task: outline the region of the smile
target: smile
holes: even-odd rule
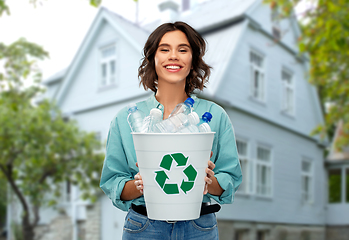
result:
[[[181,67],[177,65],[168,65],[164,67],[167,69],[180,69]]]

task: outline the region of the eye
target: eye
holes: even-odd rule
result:
[[[160,49],[161,52],[168,52],[170,50],[166,49]]]
[[[179,52],[183,53],[187,52],[187,49],[180,49]]]

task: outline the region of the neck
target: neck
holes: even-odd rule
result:
[[[162,104],[164,107],[164,112],[163,117],[164,119],[168,118],[168,116],[172,111],[175,107],[178,104],[185,101],[188,97],[185,91],[185,85],[183,86],[171,84],[171,85],[167,84],[165,85],[163,84],[159,85],[158,83],[158,88],[155,96],[158,102]]]

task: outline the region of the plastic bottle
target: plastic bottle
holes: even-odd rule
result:
[[[154,132],[163,133],[173,133],[178,132],[182,129],[190,125],[190,124],[195,125],[200,121],[199,117],[196,112],[192,112],[187,115],[183,113],[180,113],[170,117],[158,123],[154,126]]]
[[[210,122],[212,118],[212,114],[208,112],[205,112],[202,116],[198,125],[198,128],[200,132],[211,132],[211,129],[208,123]]]
[[[133,103],[128,105],[128,110],[129,114],[128,115],[127,120],[132,132],[142,132],[143,124],[143,120],[145,117],[145,116],[144,112],[138,109],[135,103]]]
[[[211,129],[208,123],[209,122],[211,121],[212,117],[212,116],[209,112],[205,112],[202,116],[202,118],[194,125],[190,125],[185,128],[179,131],[182,133],[189,133],[206,132],[211,132]]]
[[[161,121],[162,119],[162,112],[161,110],[157,108],[152,108],[154,109],[151,109],[149,116],[148,116],[144,118],[142,132],[150,133],[153,132],[154,125],[155,125]]]
[[[192,108],[195,101],[191,98],[189,97],[182,103],[177,104],[177,105],[174,109],[169,116],[169,118],[178,114],[183,113],[186,115],[188,115],[192,112]]]

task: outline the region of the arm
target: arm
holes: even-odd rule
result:
[[[106,154],[104,162],[101,176],[100,187],[105,193],[112,201],[114,206],[115,206],[122,210],[127,211],[131,204],[131,200],[134,195],[125,197],[123,196],[122,192],[128,196],[129,189],[132,193],[132,188],[129,188],[134,179],[131,167],[137,168],[134,166],[130,166],[133,162],[129,159],[127,159],[125,151],[124,144],[128,144],[128,142],[123,143],[116,117],[111,123],[108,135],[106,147]],[[123,191],[125,188],[126,192]]]

